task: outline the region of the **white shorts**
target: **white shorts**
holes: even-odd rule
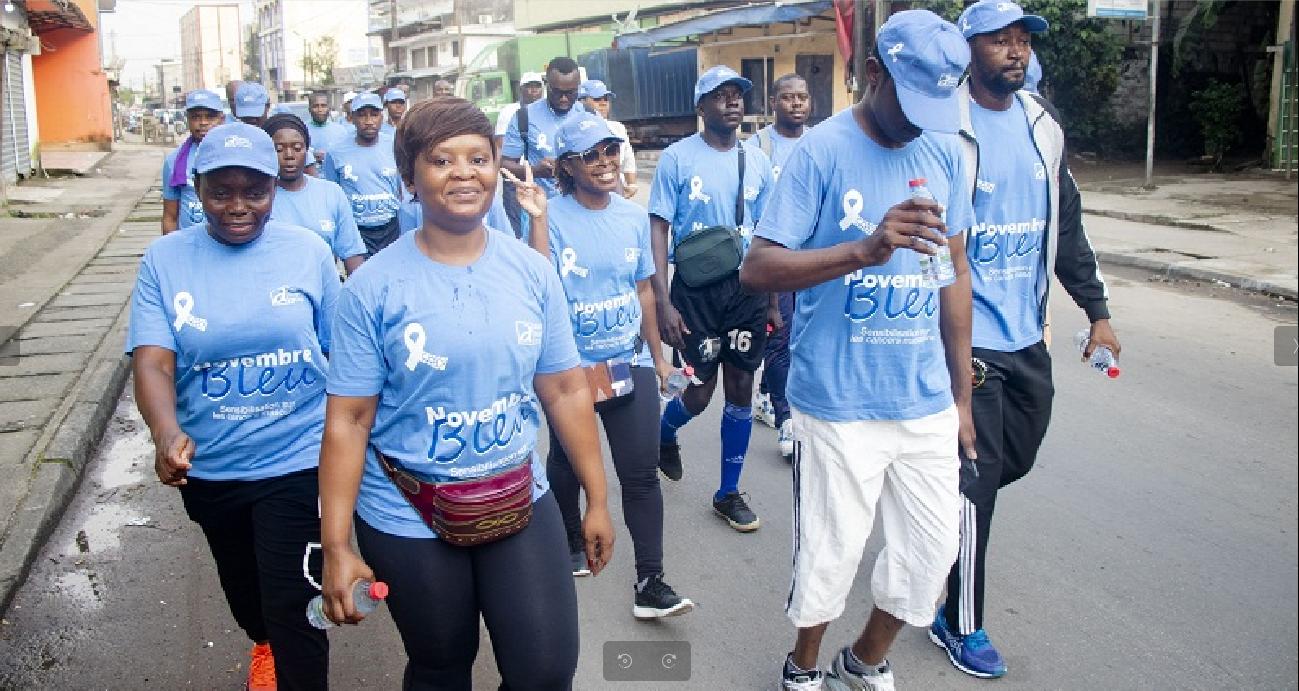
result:
[[[871,588],[875,606],[912,626],[929,626],[958,549],[960,511],[958,441],[959,418],[954,406],[942,412],[916,420],[832,422],[815,418],[791,409],[796,447],[794,462],[794,568],[786,612],[796,627],[806,628],[836,619],[843,611],[879,507],[885,545],[874,566]]]

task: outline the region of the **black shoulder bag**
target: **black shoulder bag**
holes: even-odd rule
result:
[[[743,258],[743,243],[740,230],[744,220],[744,184],[745,156],[743,143],[737,141],[739,182],[736,199],[735,226],[711,226],[691,232],[674,246],[674,260],[677,274],[688,287],[695,288],[705,287],[721,281],[738,271]]]

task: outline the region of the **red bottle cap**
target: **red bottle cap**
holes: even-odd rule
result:
[[[1110,366],[1106,371],[1106,375],[1111,379],[1115,379],[1119,377],[1121,373],[1120,367],[1115,366]]]
[[[377,600],[385,600],[389,593],[389,588],[387,584],[383,582],[373,582],[369,588],[369,594],[372,599]]]
[[[909,181],[909,187],[915,187],[925,185],[928,181],[924,178],[917,178]]]
[[[687,364],[682,370],[684,374],[688,377],[693,377],[694,373],[693,367]]]

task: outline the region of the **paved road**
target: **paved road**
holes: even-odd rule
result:
[[[997,689],[1296,688],[1296,369],[1273,366],[1273,328],[1296,320],[1294,308],[1224,291],[1148,282],[1143,274],[1112,275],[1116,322],[1126,347],[1125,374],[1117,382],[1103,380],[1073,362],[1067,336],[1082,325],[1076,310],[1058,310],[1056,415],[1037,470],[1000,501],[990,572],[989,625],[1012,670]],[[225,609],[200,533],[184,518],[177,494],[152,480],[148,440],[127,396],[79,495],[0,628],[0,688],[240,688],[248,645]],[[776,671],[792,636],[781,610],[789,575],[789,472],[775,452],[775,432],[758,428],[744,482],[765,525],[756,535],[738,535],[711,516],[705,500],[717,473],[717,407],[685,431],[686,481],[664,488],[668,504],[667,563],[671,582],[700,603],[697,613],[659,624],[636,623],[630,616],[631,542],[623,531],[615,564],[601,577],[579,582],[584,639],[577,688],[774,689]],[[398,688],[402,661],[399,642],[389,620],[381,613],[361,626],[333,634],[335,688]],[[602,678],[601,645],[610,640],[685,640],[692,644],[692,676],[689,685],[611,685]],[[907,630],[891,656],[903,689],[971,689],[992,687],[956,673],[919,630]],[[869,607],[868,571],[863,569],[846,615],[829,629],[828,645],[841,645],[854,635]],[[491,657],[479,657],[479,688],[495,688]]]

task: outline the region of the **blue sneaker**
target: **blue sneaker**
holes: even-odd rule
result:
[[[968,635],[963,636],[954,633],[948,629],[943,609],[941,607],[928,633],[930,640],[945,650],[952,665],[962,672],[978,678],[1000,678],[1006,674],[1007,668],[1003,658],[991,642],[985,630],[980,629]]]

